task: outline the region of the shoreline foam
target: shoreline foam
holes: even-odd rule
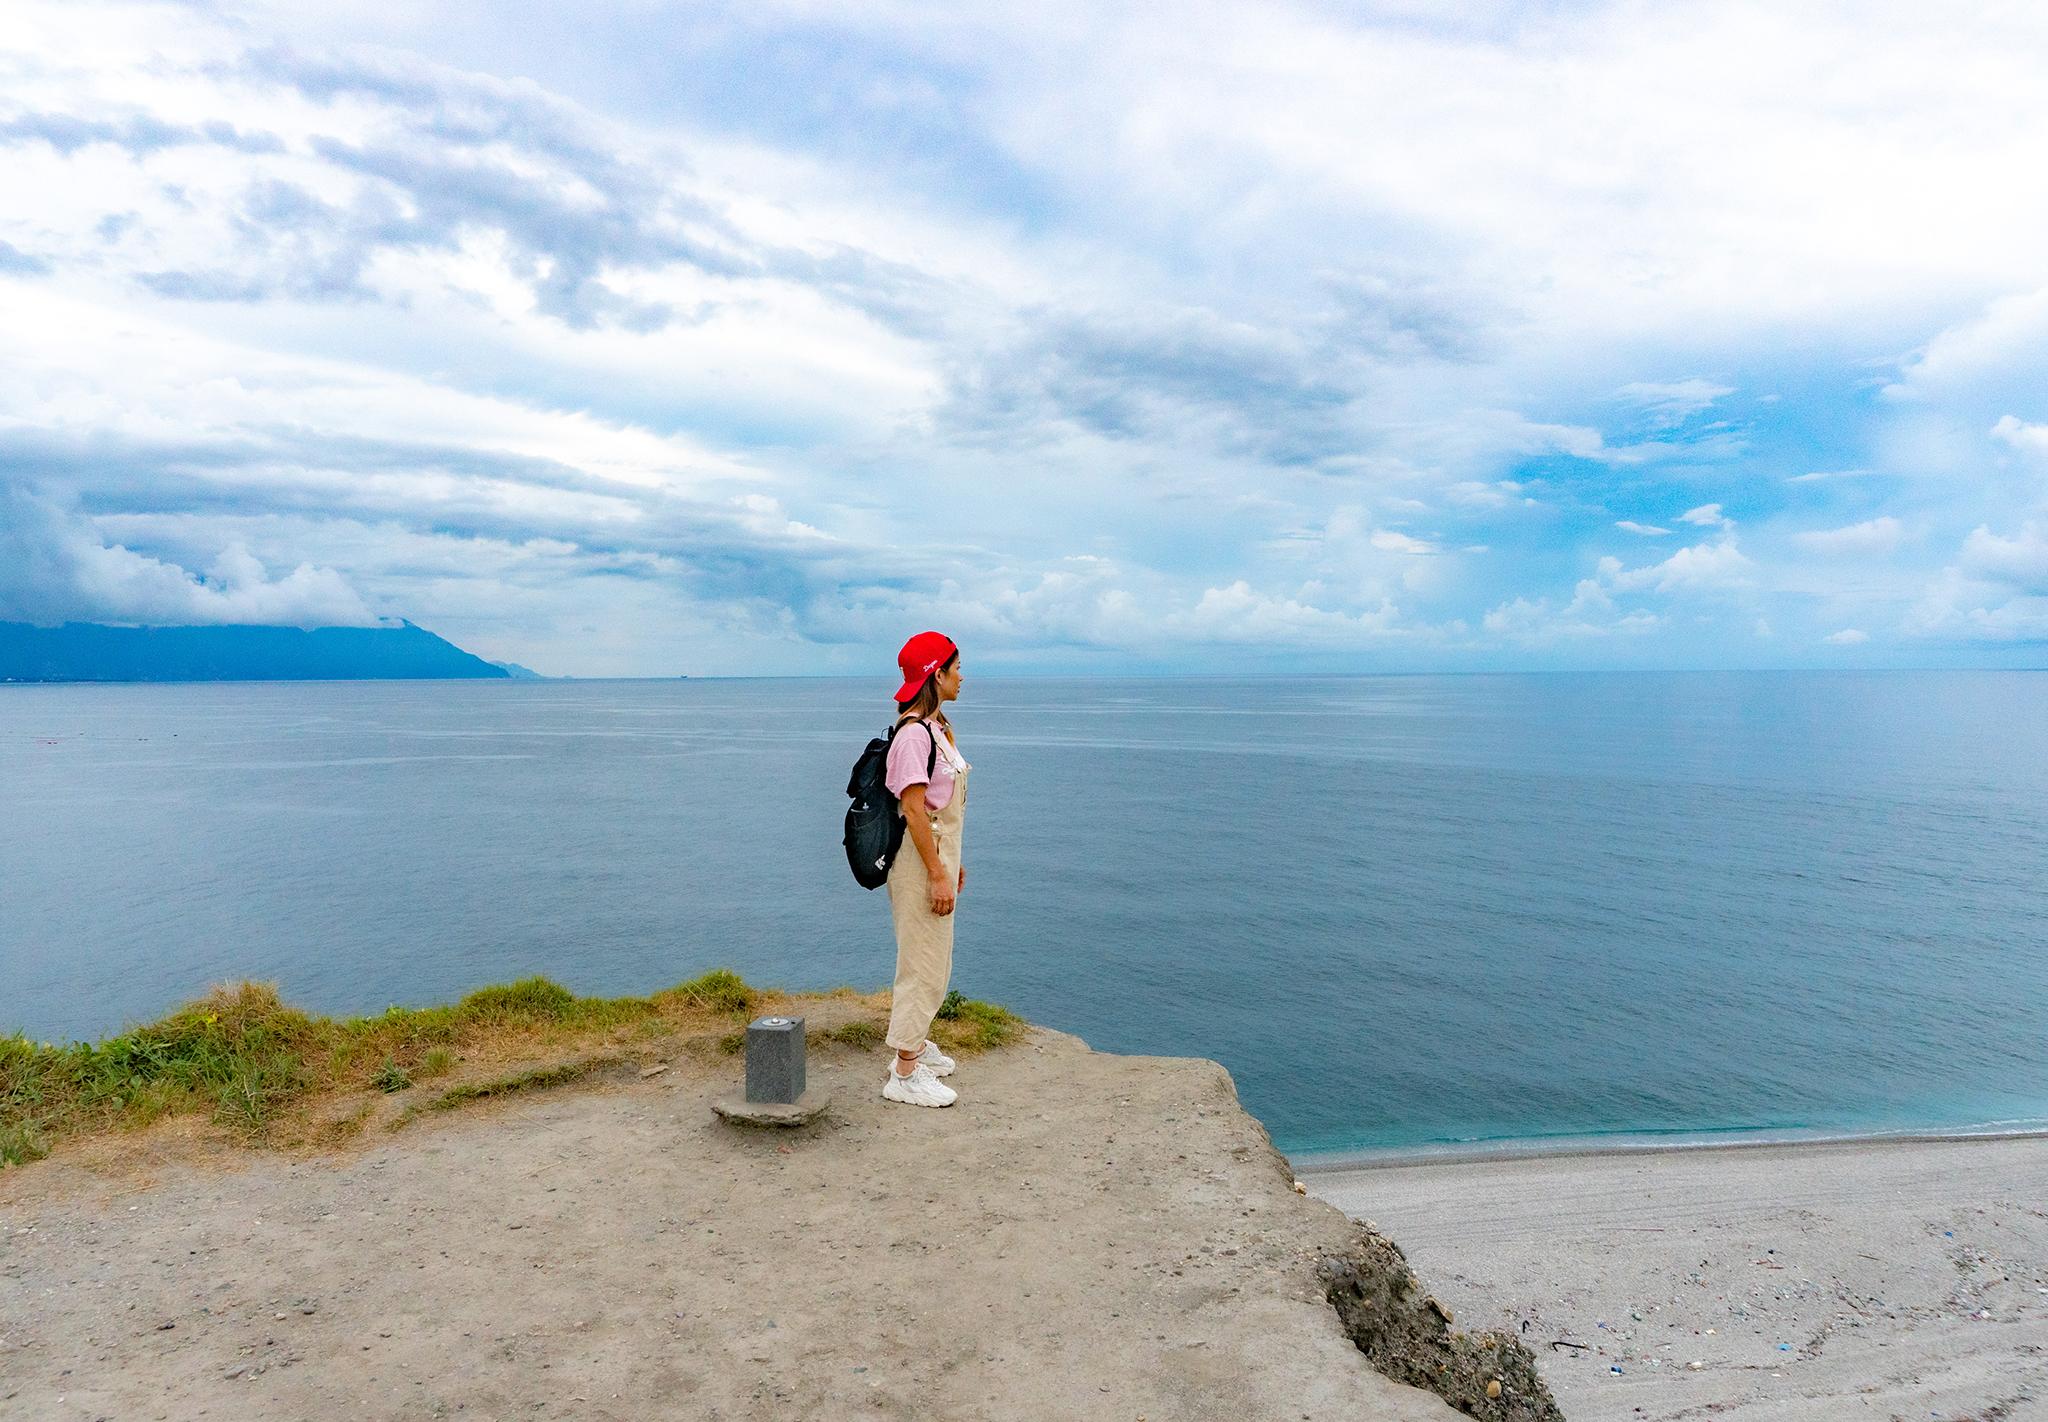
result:
[[[1923,1144],[2048,1138],[2048,1118],[1948,1128],[1904,1128],[1894,1131],[1841,1132],[1819,1129],[1737,1127],[1717,1130],[1632,1131],[1549,1137],[1511,1137],[1402,1146],[1284,1152],[1301,1176],[1428,1165],[1461,1165],[1505,1161],[1592,1157],[1624,1157],[1683,1153]]]

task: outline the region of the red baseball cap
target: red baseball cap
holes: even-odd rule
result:
[[[958,652],[957,646],[947,637],[935,631],[924,631],[910,638],[899,652],[898,663],[906,679],[894,697],[899,704],[913,700],[932,675]]]

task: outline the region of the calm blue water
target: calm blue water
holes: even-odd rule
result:
[[[1296,1152],[1635,1131],[1932,1129],[2048,1118],[2048,674],[1661,674],[1657,675],[1157,681],[971,681],[956,718],[975,771],[955,984],[1110,1049],[1220,1058],[1284,1149]],[[847,765],[890,708],[866,682],[0,687],[0,1024],[47,1038],[102,1035],[159,1014],[217,979],[269,978],[310,1008],[346,1012],[449,999],[477,985],[540,971],[587,993],[642,992],[723,964],[759,984],[883,986],[894,967],[885,901],[854,886],[837,845]]]

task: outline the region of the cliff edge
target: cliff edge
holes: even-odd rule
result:
[[[1095,1054],[1077,1039],[1035,1027],[1011,1045],[960,1061],[958,1107],[932,1112],[879,1100],[880,1055],[833,1043],[813,1020],[812,1080],[835,1095],[828,1117],[799,1131],[754,1131],[717,1121],[707,1103],[735,1079],[737,1059],[679,1060],[651,1076],[636,1062],[568,1088],[418,1121],[337,1154],[147,1158],[146,1134],[120,1160],[53,1159],[0,1176],[0,1417],[586,1418],[1188,1419],[1443,1422],[1464,1413],[1509,1422],[1557,1416],[1510,1342],[1462,1340],[1389,1246],[1330,1206],[1297,1194],[1285,1165],[1214,1062]],[[1459,1407],[1376,1371],[1374,1362],[1415,1382],[1464,1387]]]

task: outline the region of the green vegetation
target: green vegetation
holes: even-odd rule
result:
[[[257,1131],[280,1105],[303,1094],[314,1083],[317,1060],[335,1055],[334,1046],[322,1053],[322,1025],[279,1002],[273,989],[248,985],[219,992],[160,1021],[97,1045],[42,1046],[17,1035],[0,1040],[0,1134],[51,1139],[72,1130],[115,1121],[140,1124],[172,1112],[206,1109],[219,1124],[244,1132]]]
[[[543,977],[534,977],[507,984],[482,988],[463,999],[458,1008],[476,1017],[487,1017],[499,1020],[525,1020],[558,1018],[576,1005],[577,998],[566,989]]]
[[[956,989],[949,992],[937,1012],[931,1035],[943,1050],[973,1053],[996,1048],[1012,1040],[1025,1023],[1023,1019],[994,1004],[968,998]],[[881,1047],[886,1041],[886,1022],[857,1018],[817,1034],[819,1041],[841,1044],[861,1051]],[[736,1034],[728,1050],[738,1051],[743,1045],[743,1034]]]
[[[968,998],[956,989],[948,992],[936,1014],[931,1035],[943,1050],[977,1052],[1005,1045],[1025,1024],[1021,1018],[994,1004]],[[886,1025],[866,1019],[855,1019],[820,1033],[819,1038],[865,1051],[886,1043]],[[732,1049],[738,1051],[740,1043],[736,1041]]]
[[[479,990],[451,1005],[402,1009],[347,1020],[315,1016],[283,1002],[273,986],[246,983],[219,989],[165,1018],[96,1044],[43,1045],[18,1034],[0,1037],[0,1169],[42,1159],[63,1137],[137,1127],[170,1115],[202,1115],[243,1139],[275,1145],[332,1143],[355,1132],[374,1114],[379,1095],[400,1093],[464,1067],[469,1077],[406,1109],[403,1117],[559,1084],[634,1055],[642,1043],[680,1034],[736,1055],[744,1047],[744,1023],[766,997],[723,968],[647,997],[585,998],[539,976]],[[1023,1023],[1002,1008],[950,994],[933,1033],[947,1050],[977,1051],[1003,1044]],[[881,1025],[857,1018],[818,1035],[864,1050],[884,1041]],[[860,997],[844,988],[829,997]]]
[[[673,1030],[703,1027],[751,1006],[758,995],[734,974],[720,969],[653,998],[582,998],[539,976],[477,991],[455,1004],[415,1009],[394,1007],[379,1015],[341,1020],[314,1016],[282,1002],[273,986],[246,983],[220,989],[161,1020],[99,1043],[38,1044],[19,1034],[0,1038],[0,1166],[25,1163],[45,1155],[52,1141],[72,1133],[143,1125],[167,1115],[204,1113],[215,1123],[249,1139],[267,1139],[292,1108],[339,1089],[396,1092],[451,1070],[459,1056],[537,1056],[642,1025]]]
[[[429,1104],[428,1109],[445,1110],[485,1099],[564,1084],[612,1062],[611,1058],[599,1057],[517,1071],[483,1081],[460,1085],[442,1093]]]
[[[721,1012],[750,1012],[760,996],[735,974],[727,970],[717,969],[668,990],[658,997],[668,998],[707,1010]]]
[[[14,1125],[0,1128],[0,1168],[28,1163],[43,1158],[47,1153],[47,1146],[40,1135],[28,1125]]]
[[[996,1048],[1010,1041],[1024,1025],[1024,1020],[998,1005],[963,997],[956,991],[949,993],[940,1010],[933,1028],[933,1037],[943,1049],[976,1052]]]
[[[822,1038],[862,1050],[870,1049],[882,1045],[885,1040],[886,1032],[884,1028],[871,1021],[856,1019],[820,1034]]]

